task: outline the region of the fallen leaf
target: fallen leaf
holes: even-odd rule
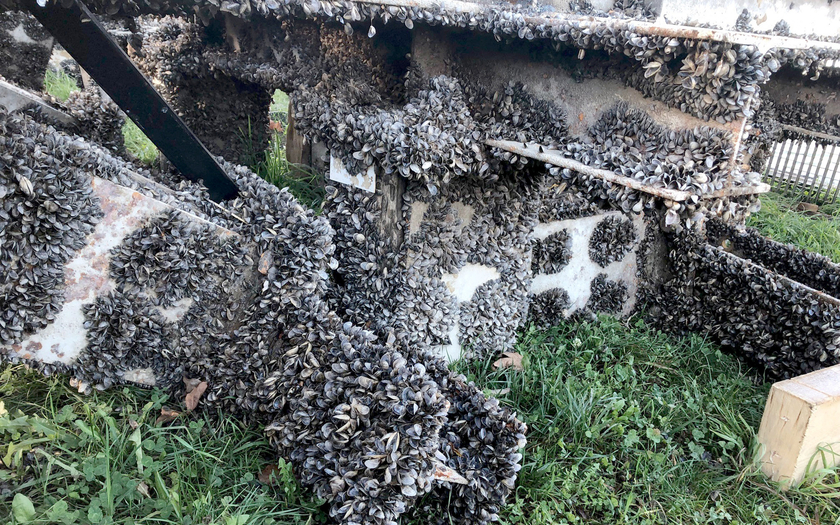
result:
[[[503,353],[503,357],[494,362],[493,366],[495,369],[512,368],[515,370],[523,370],[522,361],[522,355],[518,353],[510,352]]]
[[[157,424],[163,423],[167,423],[173,421],[178,418],[181,414],[179,411],[172,410],[165,407],[161,409],[161,414],[156,420]]]
[[[279,469],[276,464],[269,464],[259,473],[258,478],[259,482],[264,484],[271,485],[275,482],[280,473]]]
[[[144,482],[140,482],[137,487],[137,489],[139,493],[147,498],[151,498],[148,485]]]
[[[186,377],[182,377],[185,385],[186,393],[190,393],[201,383],[201,379],[190,379]]]
[[[185,401],[185,405],[188,411],[194,410],[198,405],[200,399],[203,394],[207,388],[207,382],[202,381],[193,389],[186,395]]]
[[[442,481],[465,485],[469,484],[468,480],[456,471],[441,463],[435,463],[435,470],[433,474],[433,479],[437,481]]]
[[[135,420],[131,419],[129,419],[129,425],[132,430],[136,430],[139,426],[139,425]]]

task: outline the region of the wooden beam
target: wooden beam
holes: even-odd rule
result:
[[[781,124],[780,127],[785,130],[799,133],[817,138],[821,138],[827,140],[829,140],[835,143],[840,144],[840,137],[834,135],[808,130],[808,129],[795,126]]]
[[[754,46],[765,52],[773,48],[796,49],[817,49],[840,50],[840,43],[834,42],[792,37],[670,24],[659,21],[651,22],[622,18],[612,18],[570,14],[555,11],[539,15],[518,15],[527,22],[535,26],[554,26],[569,22],[579,29],[608,28],[618,30],[627,30],[644,35],[715,41]],[[355,0],[361,3],[400,7],[416,7],[426,9],[441,9],[447,12],[465,12],[475,14],[498,12],[500,7],[456,0]]]
[[[840,403],[840,364],[835,366],[776,383],[771,388],[759,430],[758,439],[764,449],[761,466],[765,474],[788,488],[800,482],[811,471],[833,467],[840,463]]]
[[[691,192],[666,188],[658,188],[647,185],[635,179],[623,176],[611,171],[590,167],[578,161],[565,157],[562,152],[545,148],[537,144],[530,143],[526,144],[513,141],[491,140],[486,140],[485,144],[522,156],[572,170],[616,184],[621,185],[662,198],[680,202],[687,200],[692,196]],[[703,199],[709,199],[730,196],[738,196],[767,193],[771,190],[771,186],[764,183],[749,186],[736,186],[729,188],[725,188],[700,196]]]
[[[656,188],[645,184],[637,180],[617,174],[611,171],[590,167],[578,161],[565,157],[560,151],[547,149],[537,144],[525,144],[513,141],[485,140],[486,145],[557,166],[570,169],[589,176],[624,186],[659,197],[679,202],[687,200],[692,194],[686,191],[664,188]]]

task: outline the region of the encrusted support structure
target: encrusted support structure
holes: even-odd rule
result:
[[[446,367],[454,359],[490,360],[514,347],[519,328],[604,313],[625,316],[639,312],[666,330],[702,332],[774,377],[788,377],[840,362],[840,269],[829,260],[764,239],[742,226],[768,188],[759,169],[772,141],[806,131],[835,137],[835,100],[823,94],[837,88],[840,42],[827,36],[807,36],[798,28],[813,2],[795,1],[787,28],[767,5],[711,28],[689,25],[671,0],[649,6],[628,2],[596,8],[429,0],[352,1],[108,2],[92,0],[91,10],[136,19],[119,35],[142,72],[223,162],[222,170],[241,190],[237,198],[216,204],[207,188],[115,158],[119,144],[91,128],[109,112],[104,106],[72,130],[50,128],[38,111],[0,112],[5,137],[0,137],[0,297],[0,356],[68,374],[83,391],[129,382],[179,391],[184,377],[208,382],[204,403],[263,425],[277,451],[291,462],[300,481],[328,502],[330,515],[342,524],[394,525],[401,516],[483,525],[492,522],[515,487],[526,429],[515,415]],[[235,162],[252,163],[265,145],[270,94],[279,89],[290,95],[290,140],[289,159],[309,164],[326,187],[322,209],[308,211],[288,191],[275,188]],[[730,7],[708,0],[709,12],[731,12]],[[74,334],[59,341],[58,329]]]

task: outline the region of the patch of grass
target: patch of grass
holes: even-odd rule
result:
[[[72,92],[80,90],[75,80],[62,70],[54,71],[48,68],[45,74],[44,85],[45,92],[51,95],[61,101],[66,101]]]
[[[602,316],[597,322],[568,322],[546,331],[525,329],[516,348],[523,356],[524,371],[494,370],[490,361],[455,365],[486,391],[492,391],[529,425],[528,439],[517,488],[501,516],[501,524],[546,525],[577,523],[630,524],[765,524],[832,523],[840,522],[840,479],[835,469],[816,472],[802,485],[782,494],[757,468],[759,450],[755,437],[769,385],[700,337],[675,339],[651,329],[638,320],[625,322]],[[288,464],[278,459],[259,428],[247,428],[227,416],[212,420],[199,414],[187,415],[168,426],[154,422],[165,404],[179,405],[158,391],[124,387],[83,397],[67,386],[65,377],[45,378],[16,364],[0,368],[0,516],[11,516],[12,523],[116,523],[305,524],[325,522],[323,507],[295,482]],[[256,478],[267,465],[278,465],[276,483],[262,484]]]
[[[748,219],[747,225],[756,228],[765,236],[782,243],[791,244],[804,249],[825,255],[840,264],[840,208],[837,204],[821,207],[817,215],[809,216],[796,210],[799,199],[779,193],[769,193],[761,197],[762,209]]]
[[[122,130],[127,151],[145,165],[149,165],[157,159],[157,148],[131,120],[127,118]],[[45,77],[45,91],[59,100],[66,101],[72,92],[80,90],[74,79],[62,71],[47,70]]]
[[[308,524],[324,520],[320,502],[313,501],[296,483],[287,464],[279,459],[259,428],[248,428],[224,415],[215,420],[199,415],[186,415],[166,426],[154,422],[168,399],[158,391],[126,387],[82,397],[67,385],[67,377],[45,378],[20,366],[6,365],[0,370],[0,516],[9,517],[11,524],[134,524],[147,523],[244,525],[249,524]],[[261,470],[270,465],[278,466],[272,482],[262,483],[257,480]]]
[[[287,116],[289,104],[289,96],[284,92],[276,89],[272,96],[272,101],[270,105],[269,113],[272,119],[281,121],[285,125],[289,124]]]
[[[270,141],[269,148],[264,153],[264,159],[252,166],[253,170],[265,180],[281,188],[287,188],[302,203],[310,208],[318,210],[323,202],[325,191],[319,174],[306,166],[290,164],[286,159],[284,138],[282,135],[275,134]]]
[[[124,138],[126,150],[142,163],[146,165],[152,164],[157,158],[158,154],[158,150],[152,142],[137,126],[134,122],[127,118],[122,129]]]
[[[515,497],[503,511],[501,524],[633,523],[774,524],[810,523],[808,516],[830,524],[840,520],[840,506],[828,496],[836,494],[837,471],[823,472],[804,487],[781,494],[757,469],[759,450],[755,435],[770,386],[743,369],[737,360],[696,336],[677,340],[646,327],[641,320],[626,324],[605,316],[595,323],[568,322],[547,331],[529,330],[521,334],[517,351],[523,355],[524,371],[494,370],[490,362],[458,366],[483,389],[496,392],[511,389],[499,399],[528,424],[528,439]]]

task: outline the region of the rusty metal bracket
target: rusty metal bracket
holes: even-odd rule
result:
[[[230,199],[238,194],[238,187],[225,173],[206,148],[154,88],[151,83],[134,65],[126,54],[113,40],[98,20],[80,0],[22,0],[23,4],[113,100],[138,126],[181,173],[185,177],[194,181],[203,181],[214,201]]]

